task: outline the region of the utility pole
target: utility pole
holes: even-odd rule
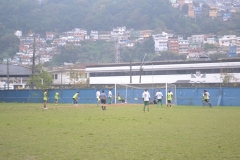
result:
[[[130,83],[132,83],[132,49],[130,49]]]
[[[33,48],[33,57],[32,62],[33,60],[32,65],[32,76],[34,76],[35,72],[35,57],[36,47],[36,43],[35,45],[36,41],[34,37]]]
[[[9,91],[9,58],[7,58],[7,87]]]
[[[36,43],[35,45],[36,41],[34,37],[33,48],[33,57],[32,62],[33,60],[32,65],[32,79],[34,77],[35,73],[35,55],[36,47]],[[32,81],[31,84],[32,86],[31,86],[33,90],[33,83]]]

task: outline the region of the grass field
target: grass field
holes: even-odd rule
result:
[[[150,113],[142,113],[142,105],[115,105],[107,106],[107,110],[103,111],[95,105],[84,105],[80,104],[77,108],[71,105],[63,104],[56,106],[53,104],[47,104],[48,110],[43,110],[43,104],[15,103],[0,103],[0,160],[156,160],[167,159],[171,160],[188,159],[202,159],[206,160],[223,159],[229,160],[240,159],[240,107],[212,107],[175,106],[172,108],[161,107],[157,108],[154,104],[150,106]]]

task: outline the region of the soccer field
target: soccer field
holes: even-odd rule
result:
[[[0,103],[0,154],[1,160],[154,160],[167,159],[171,160],[186,159],[207,159],[211,160],[216,159],[240,159],[240,107],[213,107],[213,108],[198,106],[174,106],[173,108],[159,107],[158,108],[154,105],[150,105],[150,113],[142,113],[142,105],[129,104],[117,105],[108,105],[106,111],[101,110],[101,107],[92,104],[80,105],[75,107],[70,104],[60,104],[56,106],[53,104],[47,104],[48,110],[43,110],[43,104],[19,103]]]

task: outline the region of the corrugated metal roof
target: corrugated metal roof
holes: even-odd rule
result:
[[[27,77],[32,74],[32,69],[30,68],[25,67],[21,66],[13,65],[9,65],[9,76],[12,77]],[[6,77],[7,75],[7,64],[0,64],[0,77]]]

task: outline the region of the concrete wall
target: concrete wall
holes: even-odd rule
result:
[[[176,91],[172,90],[177,97],[176,100],[177,102],[174,101],[173,103],[177,103],[177,105],[188,105],[199,106],[203,105],[201,99],[202,101],[202,94],[204,89],[205,89],[211,94],[210,101],[215,107],[219,101],[220,106],[240,106],[240,88],[225,88],[219,89],[221,88],[177,88]],[[43,91],[39,90],[0,90],[0,102],[11,102],[28,103],[26,102],[33,103],[43,103]],[[96,103],[96,98],[95,94],[97,89],[80,89],[72,90],[74,89],[69,90],[65,89],[66,90],[48,90],[48,96],[49,98],[48,103],[55,103],[54,96],[56,91],[60,91],[60,98],[59,103],[71,103],[73,102],[72,98],[74,94],[78,91],[80,92],[79,98],[79,103],[86,104],[92,104]],[[141,104],[142,102],[141,96],[144,90],[142,89],[124,88],[116,89],[116,93],[120,93],[123,98],[126,98],[127,103],[137,103]],[[148,90],[151,95],[151,102],[154,96],[158,89],[150,89]],[[165,89],[161,89],[162,93],[163,93],[164,97],[163,103],[166,103],[165,99],[166,91]],[[100,91],[104,90],[107,95],[109,90],[109,89],[100,88],[99,87]],[[115,89],[112,90],[113,95],[115,95]],[[114,99],[112,103],[115,103]]]

